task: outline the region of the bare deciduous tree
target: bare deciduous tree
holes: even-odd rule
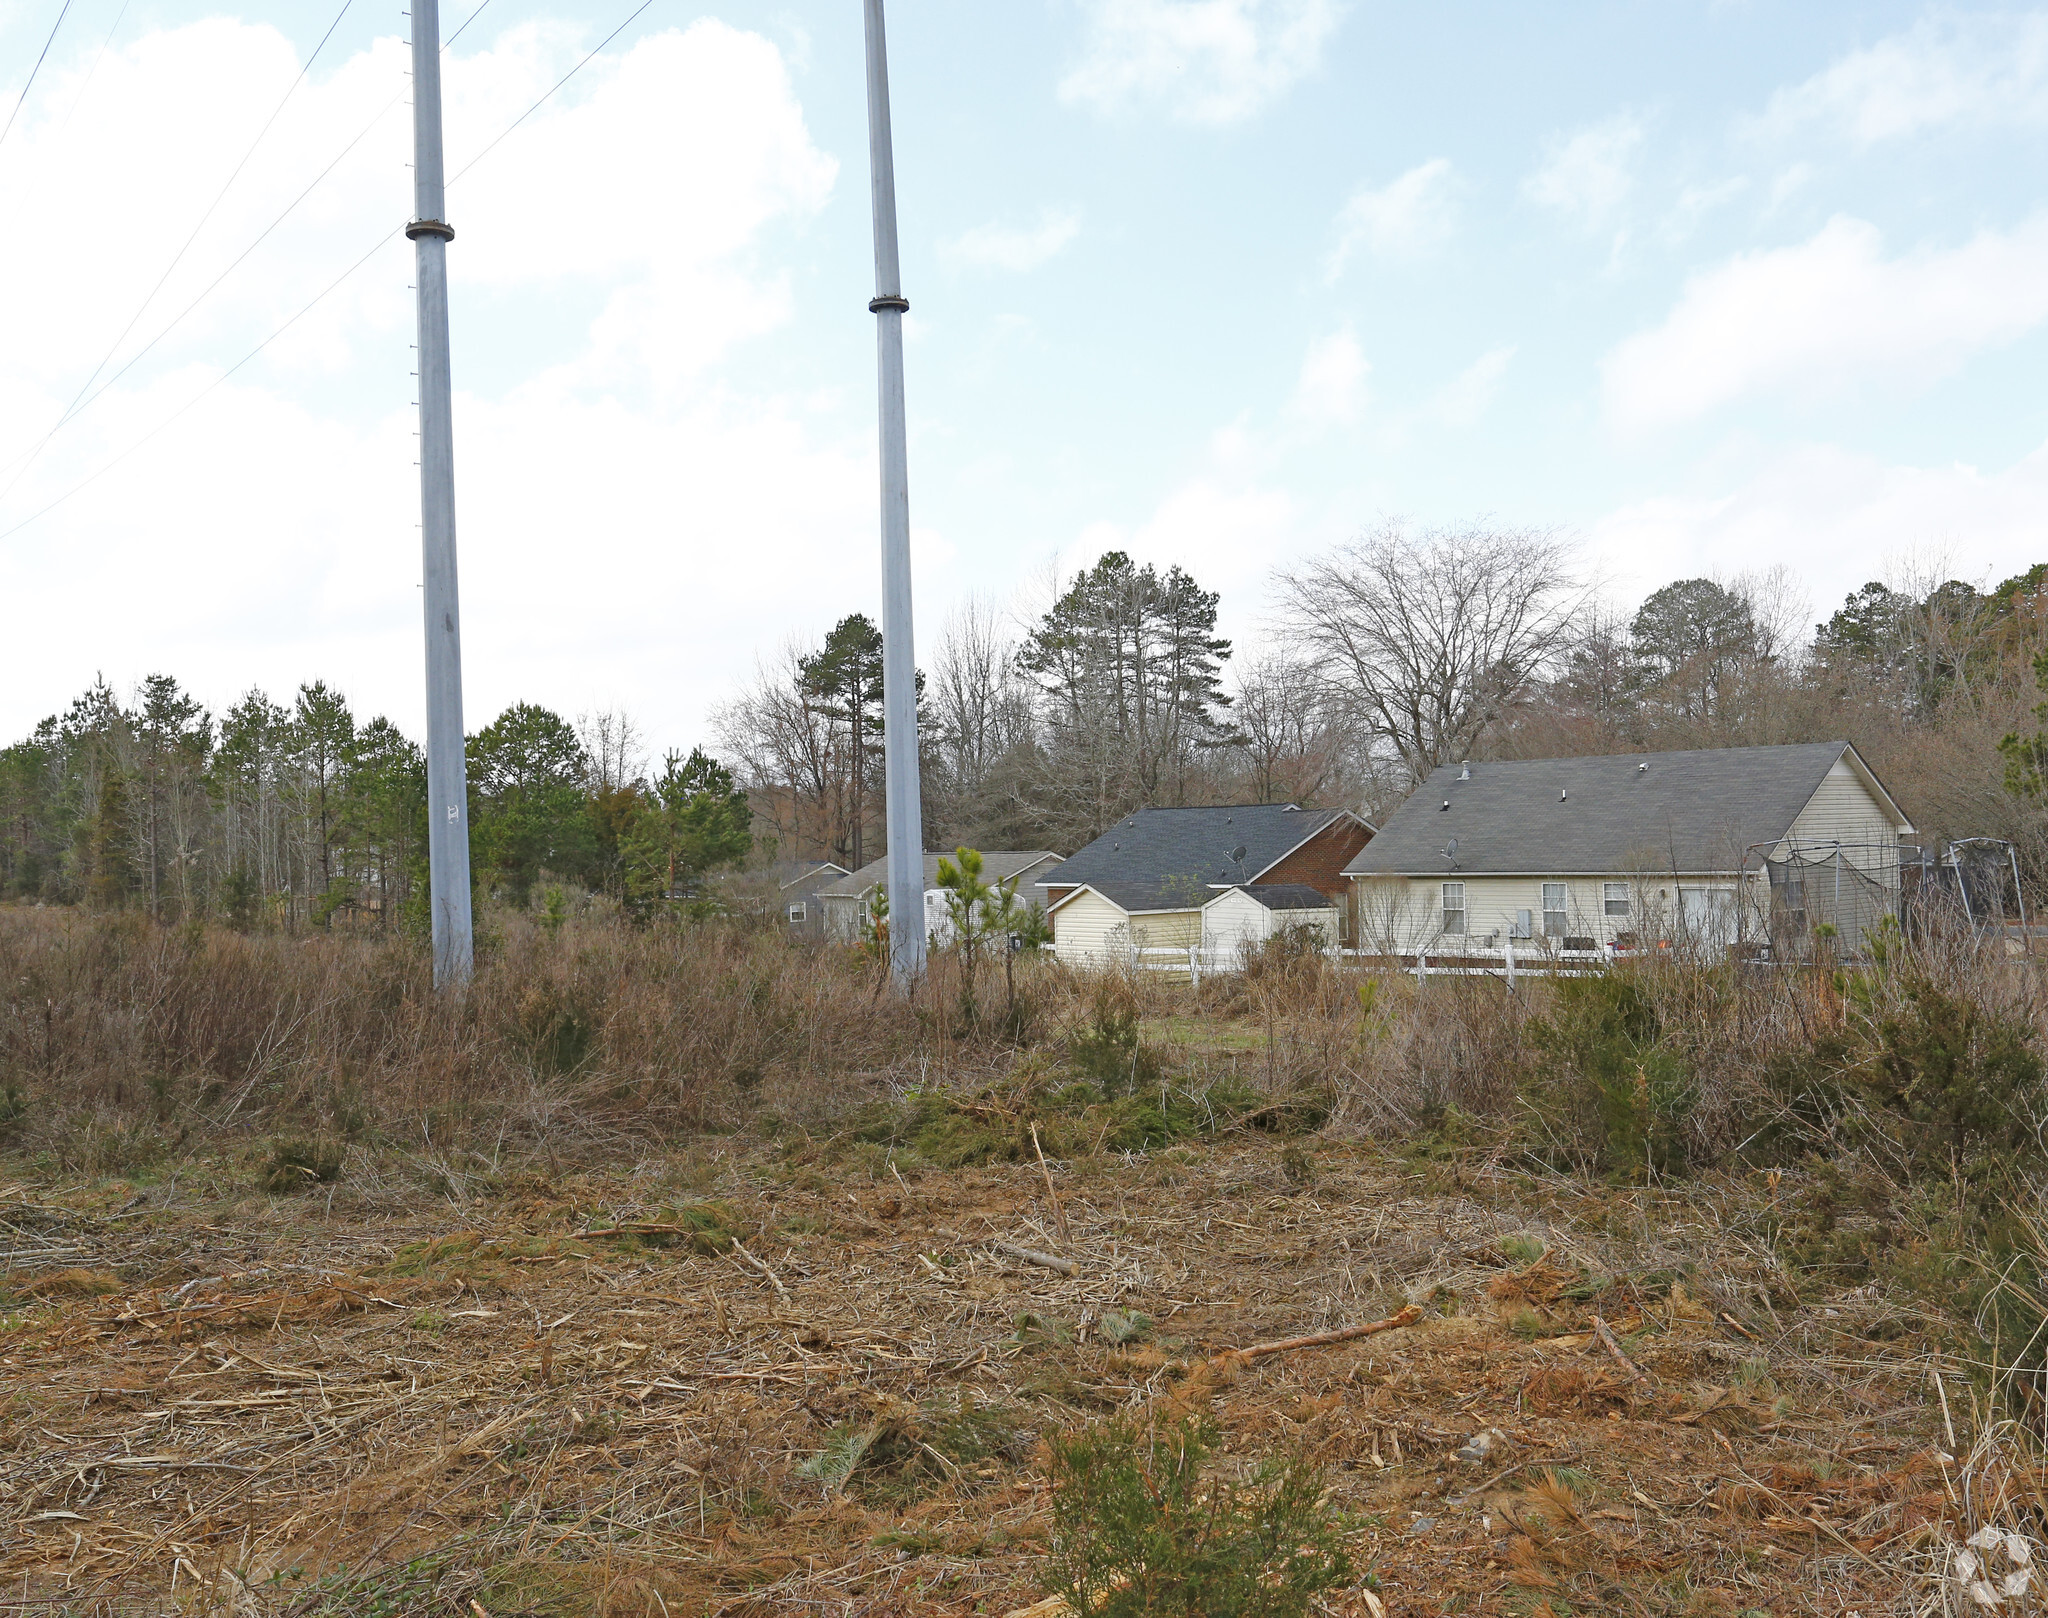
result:
[[[1345,769],[1348,734],[1339,705],[1313,666],[1287,651],[1260,657],[1239,667],[1236,682],[1233,752],[1242,763],[1246,785],[1254,802],[1318,802],[1327,788],[1335,786]]]
[[[1562,541],[1545,531],[1479,528],[1410,533],[1397,522],[1279,577],[1280,596],[1292,635],[1374,744],[1393,753],[1414,780],[1463,755],[1559,648],[1580,600]]]
[[[985,796],[1000,762],[1018,745],[1030,741],[1034,724],[1031,695],[1014,674],[1015,642],[1004,633],[998,611],[984,599],[974,597],[953,614],[942,633],[931,683],[929,707],[935,746],[946,786],[957,800],[972,801]]]

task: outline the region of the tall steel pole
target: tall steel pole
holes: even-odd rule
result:
[[[886,812],[890,955],[893,979],[905,991],[924,972],[926,951],[922,829],[908,507],[902,323],[908,304],[901,292],[886,51],[882,0],[864,0],[872,198],[877,291],[868,308],[878,317]]]
[[[436,986],[462,985],[472,976],[473,950],[452,448],[452,417],[446,253],[455,232],[445,221],[438,0],[411,0],[415,145],[415,209],[406,233],[416,247],[418,368],[427,731],[427,761],[432,942]]]

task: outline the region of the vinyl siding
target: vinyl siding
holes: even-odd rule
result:
[[[1101,966],[1123,957],[1130,946],[1129,919],[1121,909],[1093,891],[1080,892],[1051,915],[1054,953],[1059,960],[1075,967]]]
[[[1051,915],[1054,954],[1062,961],[1076,967],[1097,967],[1128,959],[1131,948],[1187,948],[1201,941],[1201,910],[1130,915],[1097,892],[1081,892]]]
[[[1844,859],[1874,873],[1882,872],[1893,885],[1897,879],[1898,828],[1879,800],[1872,793],[1845,758],[1834,765],[1791,826],[1790,837],[1805,845],[1842,843]]]
[[[1441,934],[1441,878],[1358,877],[1359,948],[1411,954],[1424,948],[1434,953],[1454,953],[1461,947],[1499,949],[1509,936],[1519,910],[1528,909],[1535,938],[1516,947],[1540,948],[1544,934],[1542,877],[1461,877],[1465,887],[1466,931],[1461,935]],[[1594,938],[1602,948],[1624,931],[1656,939],[1671,935],[1679,886],[1739,891],[1740,923],[1749,937],[1759,934],[1769,891],[1761,878],[1638,876],[1617,872],[1609,877],[1561,879],[1566,889],[1567,936]],[[1631,913],[1626,917],[1606,917],[1604,886],[1608,881],[1628,884]]]
[[[1200,943],[1202,934],[1201,910],[1191,909],[1186,911],[1138,915],[1130,919],[1140,948],[1190,948]]]
[[[1288,927],[1313,926],[1323,930],[1326,945],[1337,945],[1340,940],[1340,912],[1334,903],[1328,910],[1294,910],[1275,912],[1241,892],[1233,890],[1221,894],[1202,910],[1204,950],[1227,952],[1263,940]]]

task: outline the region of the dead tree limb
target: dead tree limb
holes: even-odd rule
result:
[[[1600,1315],[1594,1317],[1595,1332],[1605,1350],[1632,1381],[1650,1385],[1650,1377],[1629,1359],[1611,1329]]]
[[[1333,1331],[1262,1343],[1226,1352],[1217,1358],[1247,1362],[1277,1354],[1309,1348],[1333,1345],[1412,1325],[1424,1314],[1420,1305],[1410,1304],[1390,1317]]]

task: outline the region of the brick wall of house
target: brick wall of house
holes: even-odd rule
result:
[[[1344,868],[1369,841],[1373,833],[1360,822],[1349,818],[1337,821],[1257,878],[1262,883],[1300,883],[1314,888],[1336,901],[1343,921],[1343,937],[1348,944],[1355,932],[1350,880],[1342,875]]]

